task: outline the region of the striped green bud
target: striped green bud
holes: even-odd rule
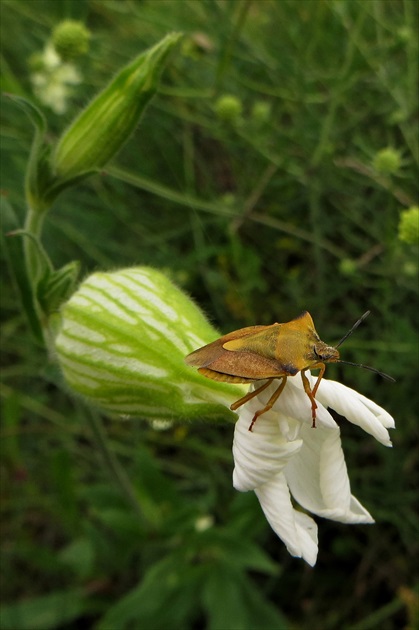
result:
[[[61,323],[55,342],[57,357],[66,381],[73,390],[104,410],[120,416],[175,421],[199,419],[221,419],[234,421],[236,417],[227,407],[244,392],[242,386],[213,381],[202,376],[194,369],[185,364],[184,357],[197,348],[217,338],[218,334],[191,300],[162,273],[147,267],[137,267],[109,273],[96,273],[87,278],[61,310]]]
[[[157,90],[158,83],[168,55],[181,36],[180,34],[173,33],[168,35],[154,47],[144,52],[119,72],[111,82],[87,107],[78,117],[60,139],[56,148],[52,163],[52,169],[59,181],[73,180],[81,175],[100,169],[116,154],[134,130],[146,106]]]

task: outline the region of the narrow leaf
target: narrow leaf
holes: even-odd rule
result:
[[[59,628],[65,623],[71,622],[80,617],[85,608],[85,597],[81,589],[68,589],[70,590],[57,591],[44,596],[27,599],[1,607],[1,630],[46,630]]]
[[[1,235],[2,247],[5,253],[10,275],[20,299],[23,310],[26,316],[31,330],[33,334],[38,341],[43,341],[43,336],[42,331],[34,302],[34,298],[29,280],[27,276],[24,260],[23,248],[21,239],[9,234],[18,228],[18,220],[10,203],[5,197],[0,197],[0,205],[2,217],[2,228]]]

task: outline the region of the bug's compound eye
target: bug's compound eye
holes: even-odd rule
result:
[[[313,353],[316,359],[321,360],[323,359],[323,356],[321,354],[318,350],[316,346],[313,346]]]

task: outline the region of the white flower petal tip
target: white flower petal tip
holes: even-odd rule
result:
[[[306,514],[294,509],[290,494],[307,511],[322,517],[348,524],[373,524],[374,520],[371,515],[351,493],[350,484],[340,438],[340,429],[326,408],[331,407],[351,422],[360,426],[386,446],[392,446],[387,429],[394,427],[394,420],[385,410],[358,393],[338,383],[322,380],[317,396],[316,429],[311,426],[311,404],[299,378],[290,378],[281,395],[271,410],[262,415],[255,423],[251,433],[249,427],[255,413],[265,405],[277,387],[276,381],[241,408],[235,431],[233,449],[235,464],[233,475],[233,486],[240,491],[254,490],[269,524],[283,542],[292,556],[300,557],[313,567],[316,562],[318,550],[316,522]],[[312,386],[315,380],[308,374]]]
[[[259,487],[255,491],[267,519],[272,528],[285,544],[290,555],[303,559],[313,567],[316,562],[318,551],[318,543],[317,526],[313,519],[307,515],[294,509],[292,505],[288,488],[284,475],[280,474],[277,477]]]
[[[366,509],[357,501],[355,497],[352,497],[358,505],[360,509],[351,504],[351,509],[347,510],[337,509],[325,509],[316,511],[316,515],[327,519],[332,520],[346,524],[373,524],[375,521]]]
[[[322,379],[316,398],[324,405],[333,409],[352,423],[359,426],[385,446],[391,446],[392,444],[387,429],[395,427],[394,419],[385,410],[369,399],[350,388],[338,382]]]
[[[374,524],[375,521],[368,511],[364,508],[360,502],[352,495],[350,505],[350,511],[353,516],[351,521],[345,521],[355,524],[359,523],[360,524]]]
[[[385,411],[381,409],[381,414],[377,416],[377,419],[385,428],[390,429],[394,429],[395,427],[395,421],[393,417]]]

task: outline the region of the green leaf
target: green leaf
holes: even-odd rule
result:
[[[249,620],[248,626],[255,630],[271,630],[275,627],[275,630],[287,630],[290,626],[286,618],[278,607],[269,601],[262,593],[253,580],[249,579],[246,575],[242,575],[242,589],[243,599]],[[277,601],[281,598],[277,597]]]
[[[221,537],[219,530],[214,530],[218,544],[222,545],[224,560],[227,565],[239,569],[248,570],[252,570],[271,575],[278,575],[279,567],[258,545],[253,543],[248,538],[238,538],[234,533],[228,532],[223,532]],[[209,534],[212,534],[211,530],[208,530]]]
[[[78,576],[82,579],[85,579],[91,575],[94,562],[95,551],[92,542],[86,537],[80,537],[73,541],[59,552],[58,557],[59,560],[68,567]]]
[[[159,197],[188,208],[198,209],[211,214],[228,217],[233,217],[237,216],[237,212],[219,202],[213,202],[204,200],[192,195],[183,193],[168,187],[160,183],[133,172],[127,170],[118,166],[110,165],[105,168],[105,173],[136,188],[149,192]]]
[[[134,512],[128,512],[128,510],[109,507],[110,508],[95,512],[95,518],[113,531],[124,537],[127,544],[130,539],[138,540],[141,535],[142,526]]]
[[[58,518],[60,518],[69,535],[74,535],[80,523],[78,516],[77,503],[77,487],[75,484],[75,471],[71,457],[67,449],[60,448],[57,446],[48,458],[45,457],[45,464],[49,463],[50,483],[55,489],[53,506]]]
[[[62,303],[68,299],[75,290],[80,269],[80,263],[77,261],[72,261],[61,268],[45,274],[43,278],[39,281],[37,288],[37,297],[40,305],[44,313],[48,315],[58,310]]]
[[[153,630],[165,630],[169,628],[183,628],[196,606],[196,590],[200,583],[201,568],[197,566],[191,568],[185,565],[184,558],[180,559],[178,554],[174,553],[151,567],[140,584],[107,611],[105,615],[98,623],[97,630],[119,630],[135,628],[153,628]]]
[[[46,120],[44,116],[40,110],[30,101],[22,97],[15,94],[5,94],[8,98],[22,109],[29,118],[33,124],[35,128],[36,137],[39,139],[42,139],[47,129],[47,125]]]
[[[36,268],[36,282],[40,282],[42,280],[53,271],[53,267],[48,255],[43,247],[39,238],[34,233],[21,229],[17,229],[10,233],[10,236],[21,236],[30,239],[32,245],[33,263]]]
[[[287,630],[288,624],[283,614],[261,594],[256,584],[239,571],[232,570],[226,566],[216,566],[209,569],[203,593],[203,602],[208,618],[208,630],[250,630]]]
[[[53,179],[48,180],[48,184],[43,192],[44,201],[46,206],[49,207],[60,193],[68,188],[77,184],[88,178],[90,176],[98,172],[98,169],[93,168],[89,170],[81,172],[73,177],[66,178],[65,180],[51,178]]]
[[[213,566],[208,572],[202,597],[208,620],[208,630],[222,630],[227,628],[230,630],[247,630],[250,628],[249,621],[246,611],[246,607],[242,590],[242,586],[238,577],[239,573],[228,571],[222,566]]]
[[[62,303],[70,298],[76,287],[78,277],[80,270],[80,263],[77,261],[71,261],[58,270],[54,270],[51,262],[46,252],[39,239],[33,234],[24,230],[18,229],[10,233],[10,236],[21,236],[31,239],[33,247],[31,248],[32,262],[37,271],[35,280],[34,294],[43,312],[48,315],[58,310]]]
[[[62,625],[73,621],[77,619],[82,615],[85,608],[86,601],[84,593],[81,589],[67,589],[69,590],[56,591],[45,596],[25,599],[15,603],[4,605],[0,608],[1,614],[1,626],[2,630],[54,630]]]
[[[9,98],[24,111],[34,125],[35,131],[25,176],[25,188],[26,196],[29,207],[36,211],[43,211],[49,207],[45,202],[44,197],[44,191],[49,185],[51,178],[49,162],[49,155],[50,149],[45,140],[45,136],[47,129],[47,125],[46,120],[41,111],[32,103],[26,99],[20,96],[9,94]]]
[[[34,295],[27,274],[24,259],[22,240],[11,233],[18,230],[19,225],[17,217],[10,203],[5,197],[0,197],[0,206],[2,217],[2,229],[1,233],[2,247],[5,253],[11,277],[20,298],[21,304],[31,330],[35,338],[42,343],[43,335],[34,299]]]

